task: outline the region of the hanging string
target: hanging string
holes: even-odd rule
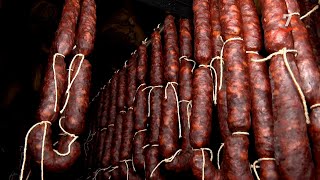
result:
[[[178,119],[179,131],[179,138],[183,137],[182,136],[181,129],[181,121],[179,109],[179,103],[178,94],[174,85],[172,84],[176,84],[178,87],[178,83],[176,82],[167,82],[167,84],[165,88],[165,98],[167,101],[167,89],[169,85],[171,85],[174,91],[176,100],[177,112]]]
[[[55,90],[55,99],[54,112],[58,111],[57,110],[58,96],[58,90],[56,76],[55,65],[56,57],[58,56],[62,56],[64,59],[65,57],[64,55],[59,53],[55,53],[53,57],[53,62],[52,67],[54,76]]]
[[[191,114],[192,104],[192,100],[180,100],[179,103],[183,103],[182,102],[188,103],[187,106],[187,111],[188,123],[188,127],[190,130],[190,120]]]
[[[211,77],[213,78],[213,76],[212,72],[214,72],[216,78],[217,76],[217,74],[215,69],[211,64],[211,63],[208,65],[204,65],[202,64],[198,66],[201,67],[209,68],[209,69],[211,73]],[[215,91],[217,83],[217,78],[215,79],[216,81],[216,83],[213,83],[213,88],[212,95],[213,99],[212,99],[215,105],[216,103],[217,105],[217,100],[216,96],[217,98]]]
[[[151,111],[151,102],[150,104],[151,100],[151,94],[152,90],[154,90],[156,88],[163,88],[163,86],[161,85],[157,85],[159,86],[150,86],[146,87],[143,89],[141,90],[144,91],[147,89],[151,89],[150,90],[148,94],[148,113],[147,117],[150,117]]]
[[[261,162],[262,161],[274,161],[277,159],[273,158],[261,158],[257,160],[253,163],[252,167],[256,176],[258,180],[260,180],[260,178],[256,169],[257,168],[256,164]]]
[[[193,73],[196,66],[196,62],[194,60],[186,58],[188,57],[186,56],[181,56],[179,59],[180,64],[181,64],[181,60],[185,60],[193,63],[193,67],[191,71]]]
[[[286,14],[283,15],[283,19],[286,19],[287,17],[287,20],[285,24],[286,28],[288,26],[291,20],[293,15],[297,15],[300,16],[300,13],[296,12],[292,13]]]
[[[220,155],[221,151],[224,146],[224,142],[223,144],[222,142],[218,150],[217,155],[217,164],[219,171],[220,169]]]
[[[76,54],[73,58],[69,66],[68,80],[68,84],[66,92],[66,96],[67,95],[65,103],[61,111],[60,110],[61,115],[64,111],[68,103],[70,95],[70,90],[73,84],[73,83],[78,75],[80,71],[82,63],[83,63],[85,56],[82,54]],[[76,73],[72,79],[71,81],[71,72],[72,66],[75,60],[79,55],[81,58],[78,68],[76,72]]]
[[[171,157],[164,159],[158,163],[152,171],[150,175],[150,179],[151,178],[156,169],[163,163],[166,162],[164,163],[169,163],[173,161],[176,156],[179,155],[182,150],[183,149],[180,149],[176,151]]]

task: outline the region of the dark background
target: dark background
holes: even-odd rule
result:
[[[0,0],[0,63],[0,112],[1,116],[0,135],[0,179],[7,179],[11,175],[13,179],[18,179],[22,159],[21,152],[23,151],[24,137],[29,128],[35,123],[34,118],[35,112],[38,106],[40,89],[45,67],[47,62],[48,54],[61,14],[64,2],[63,0],[33,0],[29,1],[21,0]],[[148,1],[143,0],[139,1],[129,0],[96,0],[97,6],[97,35],[95,49],[89,58],[93,68],[92,91],[92,96],[94,96],[100,87],[110,78],[114,71],[121,67],[124,62],[140,43],[144,38],[149,36],[158,23],[163,22],[165,15],[168,11],[185,16],[191,13],[190,1]],[[82,175],[80,171],[71,170],[67,179],[73,179]],[[40,172],[35,172],[35,179],[40,178]],[[57,174],[52,178],[66,177],[67,176]],[[189,8],[189,12],[186,11],[185,7]],[[178,5],[182,2],[184,7]]]

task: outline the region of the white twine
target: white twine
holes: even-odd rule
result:
[[[100,132],[105,131],[109,128],[105,127],[101,129]]]
[[[311,10],[301,17],[300,18],[301,20],[305,18],[311,14],[318,9],[320,4],[320,0],[318,0],[318,5],[317,5],[311,9]]]
[[[159,23],[156,28],[153,29],[153,31],[159,30],[160,28],[161,23]]]
[[[222,142],[218,150],[217,155],[217,164],[219,171],[220,169],[220,155],[221,151],[224,146],[224,142],[223,144]]]
[[[178,87],[178,83],[176,82],[167,82],[167,84],[165,88],[165,98],[167,101],[167,89],[169,85],[171,85],[174,91],[176,100],[177,112],[178,119],[179,131],[179,138],[183,137],[182,136],[181,131],[181,121],[179,109],[179,103],[178,94],[176,89],[174,85],[172,84],[176,84]]]
[[[125,114],[126,112],[127,111],[123,110],[119,112],[121,114]]]
[[[191,71],[193,73],[196,66],[196,62],[194,60],[186,58],[188,57],[186,56],[181,56],[179,59],[180,64],[181,64],[181,60],[185,60],[193,63],[193,67]]]
[[[147,131],[147,129],[143,129],[141,130],[140,130],[136,132],[135,133],[133,137],[133,140],[137,134],[142,132]]]
[[[243,132],[239,131],[237,132],[233,132],[232,135],[249,135],[247,136],[251,135],[247,132]]]
[[[247,54],[255,54],[259,55],[259,52],[257,51],[246,51]]]
[[[210,161],[214,160],[213,159],[213,153],[211,149],[209,148],[201,148],[199,149],[193,149],[194,151],[201,150],[203,159],[202,170],[202,180],[206,179],[205,178],[204,176],[205,172],[205,156],[204,151],[206,150],[210,152],[211,158],[210,156]]]
[[[29,135],[31,132],[36,126],[44,124],[44,133],[42,142],[41,157],[41,180],[45,179],[44,178],[44,170],[43,166],[44,156],[44,151],[45,139],[47,128],[47,124],[50,124],[51,126],[51,122],[49,121],[41,121],[41,122],[34,124],[28,131],[25,138],[25,141],[23,155],[23,160],[21,168],[20,179],[21,180],[23,180],[24,169],[25,167],[26,159],[27,147],[28,139]]]
[[[172,162],[177,155],[179,155],[182,150],[183,149],[180,149],[176,151],[175,154],[174,153],[171,157],[164,159],[158,163],[152,171],[150,175],[150,179],[151,178],[156,169],[163,163],[168,163]]]
[[[55,68],[55,64],[56,58],[58,55],[63,57],[64,59],[65,57],[64,55],[59,53],[55,53],[53,57],[53,63],[52,65],[54,77],[55,89],[55,100],[54,111],[55,113],[57,109],[58,97],[58,90],[56,76]]]
[[[192,104],[192,100],[180,100],[179,103],[186,102],[184,103],[188,103],[187,106],[187,111],[188,123],[188,127],[190,130],[190,122],[191,112]]]
[[[113,166],[110,166],[106,168],[99,168],[94,172],[94,176],[92,180],[96,180],[97,175],[101,172],[99,171],[105,171],[111,168]]]
[[[144,150],[146,148],[150,146],[150,144],[147,144],[141,148]]]
[[[260,178],[256,169],[257,168],[256,164],[262,161],[274,161],[277,159],[273,158],[261,158],[257,160],[253,163],[252,167],[256,176],[258,180],[260,180]]]
[[[68,78],[68,84],[66,92],[67,97],[64,105],[61,111],[60,110],[61,115],[64,111],[68,103],[70,95],[70,90],[73,84],[73,83],[78,75],[80,71],[82,63],[83,63],[85,56],[82,54],[76,54],[73,58],[69,66],[69,68],[70,70],[72,66],[76,58],[76,57],[80,56],[81,58],[78,69],[77,69],[76,73],[72,79],[71,81],[71,72],[69,69]]]
[[[62,126],[61,124],[61,120],[65,118],[63,115],[59,120],[59,125],[60,129],[64,132],[63,133],[72,137],[73,137],[72,141],[68,144],[68,151],[65,153],[61,153],[58,151],[54,149],[53,151],[60,156],[66,156],[70,154],[71,150],[71,146],[75,141],[75,140],[79,137],[74,134],[72,134],[66,131],[65,130]]]
[[[217,105],[217,92],[215,92],[215,91],[217,84],[217,73],[215,69],[211,64],[211,63],[208,65],[206,65],[202,64],[198,66],[201,67],[209,68],[209,69],[211,73],[211,77],[213,78],[213,73],[211,72],[214,72],[215,76],[215,83],[213,83],[213,88],[212,95],[213,99],[212,99],[215,105],[216,103]]]
[[[292,80],[293,80],[294,84],[296,87],[301,99],[303,105],[305,118],[307,124],[310,124],[310,118],[309,120],[308,110],[305,97],[303,92],[293,73],[290,66],[288,62],[287,55],[288,52],[297,53],[297,50],[292,50],[285,48],[282,49],[276,52],[271,54],[267,57],[262,59],[255,60],[251,60],[251,61],[256,62],[263,62],[268,60],[272,58],[273,56],[278,55],[283,55],[283,59],[286,67]]]
[[[115,171],[113,170],[120,168],[117,166],[113,167],[112,168],[112,169],[108,171],[108,173],[113,172],[111,171]]]
[[[122,160],[118,162],[124,162],[126,165],[126,171],[127,177],[126,175],[127,179],[128,180],[129,180],[129,167],[127,162],[134,161],[130,159],[126,159],[128,160]]]
[[[147,44],[148,38],[147,36],[145,39],[145,40],[142,41],[142,44],[145,45]]]
[[[315,108],[320,107],[320,104],[318,103],[316,104],[315,104],[311,106],[310,105],[310,109],[314,109]]]
[[[141,84],[140,84],[136,90],[135,95],[133,99],[133,102],[135,102],[136,97],[138,90],[143,86],[147,86],[145,85],[147,84],[143,83]]]
[[[287,19],[285,26],[287,27],[289,24],[293,15],[297,15],[300,16],[300,13],[296,12],[292,13],[286,14],[283,15],[283,19],[284,19],[288,18]]]
[[[223,73],[223,66],[224,62],[223,57],[223,53],[226,42],[227,43],[231,41],[234,41],[239,40],[243,41],[244,40],[240,37],[238,37],[230,38],[225,41],[223,41],[223,39],[220,35],[220,38],[223,43],[223,45],[220,52],[220,71],[222,72],[220,76],[220,80],[219,91],[220,91],[222,87]]]
[[[150,117],[151,111],[151,103],[150,102],[152,89],[153,90],[156,88],[163,88],[163,86],[161,85],[157,85],[159,86],[150,86],[146,87],[143,89],[141,90],[144,91],[147,89],[151,89],[150,90],[148,94],[148,113],[147,117]]]
[[[132,166],[135,173],[136,171],[134,164],[133,154],[133,152],[132,155]]]

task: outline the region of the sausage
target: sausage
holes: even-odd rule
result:
[[[210,14],[210,4],[209,0],[195,0],[193,1],[194,23],[194,45],[195,43],[194,52],[195,52],[194,56],[197,63],[206,65],[211,61],[212,57],[212,50],[211,35]]]
[[[161,154],[164,158],[168,158],[174,154],[178,149],[178,110],[177,105],[178,101],[176,98],[177,85],[178,79],[179,65],[178,56],[179,52],[178,45],[176,27],[174,22],[174,18],[172,15],[168,15],[165,19],[164,24],[164,37],[165,45],[164,49],[165,53],[164,67],[164,78],[167,83],[164,91],[167,96],[162,100],[162,118],[160,122],[159,141],[159,146]]]
[[[289,178],[308,179],[312,178],[313,170],[313,164],[311,158],[311,153],[307,133],[307,129],[302,104],[299,95],[291,77],[288,73],[287,69],[284,64],[282,55],[272,57],[269,69],[271,77],[271,82],[273,106],[274,124],[275,148],[275,157],[279,172],[283,178]],[[291,32],[287,30],[290,27],[285,27],[286,20],[282,16],[287,13],[287,8],[285,2],[277,0],[273,1],[267,0],[261,0],[263,21],[265,44],[267,51],[271,53],[278,51],[284,47],[291,49],[293,48],[293,41]],[[294,57],[292,53],[287,53],[287,59],[289,64],[297,81],[300,82],[296,65],[294,62]]]
[[[98,167],[102,166],[101,165],[102,157],[104,150],[104,143],[107,132],[107,125],[109,117],[109,110],[111,102],[110,94],[111,94],[110,84],[107,84],[109,85],[105,87],[103,95],[104,101],[103,109],[100,126],[99,131],[100,131],[99,134],[100,134],[98,144]]]
[[[63,94],[66,88],[66,73],[67,75],[66,69],[66,65],[64,61],[64,58],[60,56],[57,56],[55,60],[54,71],[52,67],[53,63],[53,59],[52,56],[49,56],[47,67],[42,87],[39,107],[38,108],[36,117],[39,122],[42,121],[46,121],[55,122],[58,117],[60,108],[60,104],[62,100]],[[56,85],[55,87],[54,75],[55,73],[56,81]],[[55,106],[55,102],[56,104],[56,109],[54,112]],[[56,94],[57,96],[57,101],[56,98]]]
[[[158,29],[152,33],[151,37],[152,53],[151,57],[150,78],[150,85],[155,87],[150,90],[150,127],[149,132],[148,142],[151,146],[146,148],[144,153],[145,155],[145,164],[146,166],[145,171],[145,175],[146,179],[162,179],[160,173],[160,169],[156,169],[154,173],[153,173],[151,178],[151,173],[159,162],[159,146],[153,146],[151,145],[159,144],[159,137],[160,123],[162,116],[161,106],[162,100],[164,96],[163,87],[161,87],[164,83],[163,68],[163,64],[162,47],[161,36]]]
[[[114,129],[115,121],[117,113],[117,106],[118,86],[119,73],[116,73],[113,77],[111,81],[111,105],[109,110],[109,114],[110,120],[109,118],[107,133],[104,144],[105,144],[104,149],[103,157],[102,162],[102,167],[105,168],[109,166],[110,165],[111,155],[111,145],[114,134]]]
[[[57,152],[53,150],[53,147],[51,139],[52,135],[51,126],[47,123],[40,126],[36,126],[30,133],[28,141],[28,145],[31,150],[31,154],[36,163],[41,163],[42,147],[43,137],[45,137],[44,146],[44,157],[43,161],[45,170],[57,172],[70,168],[75,162],[80,155],[80,147],[79,143],[75,142],[71,143],[74,141],[74,137],[68,135],[66,136],[61,136],[58,145],[58,153],[67,153],[69,144],[72,143],[70,146],[70,153],[65,156],[60,156]],[[87,110],[89,102],[90,85],[91,77],[91,67],[90,63],[85,59],[74,82],[72,87],[71,85],[69,103],[65,111],[65,119],[63,119],[61,125],[63,129],[72,134],[79,135],[82,133],[82,127],[84,127],[85,121],[85,114]],[[78,65],[79,61],[75,61],[74,65],[73,67]],[[73,113],[75,109],[80,113]],[[71,73],[72,78],[76,73]]]
[[[96,30],[96,7],[95,0],[83,0],[81,6],[81,12],[78,27],[76,42],[76,46],[75,53],[78,54],[82,54],[85,56],[89,55],[92,52],[94,45]]]
[[[212,129],[212,98],[213,84],[211,76],[211,73],[209,69],[204,67],[198,67],[194,72],[192,87],[192,110],[190,126],[190,140],[191,146],[195,149],[209,147],[210,138]]]
[[[58,28],[55,34],[54,45],[54,51],[64,55],[65,56],[69,54],[74,46],[75,36],[76,27],[80,10],[80,5],[79,0],[66,0],[62,12],[61,18],[59,23]]]
[[[180,62],[179,81],[179,100],[185,100],[180,102],[180,111],[182,138],[182,142],[181,147],[182,151],[179,155],[175,157],[171,163],[167,163],[164,167],[168,170],[173,170],[176,172],[187,171],[190,167],[189,163],[192,156],[192,148],[190,144],[190,140],[189,136],[190,130],[189,123],[190,119],[189,114],[191,110],[187,101],[191,101],[192,95],[192,77],[193,63],[181,58]],[[189,58],[192,56],[192,46],[191,25],[189,19],[180,19],[180,55]]]
[[[217,81],[216,88],[217,94],[216,96],[218,117],[220,132],[222,139],[223,142],[225,142],[226,138],[231,135],[230,131],[228,127],[227,120],[228,115],[227,108],[226,91],[225,78],[223,75],[221,78],[221,71],[224,71],[223,74],[225,74],[225,70],[223,67],[221,70],[220,64],[221,66],[221,61],[222,60],[218,59],[213,62],[213,66],[215,69],[217,73]],[[211,0],[210,9],[211,19],[212,35],[212,39],[213,57],[217,57],[220,56],[222,45],[223,47],[223,43],[221,40],[221,29],[220,20],[219,5],[218,0]],[[221,87],[219,90],[218,87],[220,87],[220,82],[221,83]]]
[[[248,65],[245,54],[245,46],[242,40],[229,40],[232,38],[242,38],[243,36],[241,15],[239,1],[231,0],[220,1],[220,20],[223,40],[225,40],[223,55],[223,59],[225,63],[226,75],[225,73],[227,105],[228,116],[227,120],[229,129],[231,133],[239,132],[248,132],[251,126],[250,117],[251,104],[249,80]],[[247,135],[232,135],[227,138],[225,144],[225,155],[223,159],[222,170],[224,176],[228,179],[253,179],[252,175],[250,171],[248,156],[248,145],[241,145],[249,141]],[[232,159],[227,158],[229,154],[233,154]],[[241,148],[236,151],[234,150],[237,148]]]
[[[191,168],[194,175],[197,180],[202,180],[203,174],[202,176],[203,169],[204,167],[204,179],[222,180],[224,178],[221,174],[221,172],[216,170],[212,164],[212,163],[210,160],[210,158],[207,151],[203,151],[204,155],[203,155],[201,150],[198,150],[193,152],[192,161],[191,165],[193,166]],[[205,160],[205,165],[203,168],[203,157]]]
[[[300,19],[299,16],[293,16],[290,22],[292,29],[292,33],[294,44],[294,48],[298,53],[295,58],[295,62],[297,66],[301,81],[300,85],[304,94],[306,98],[307,103],[311,106],[320,103],[320,96],[319,92],[320,84],[320,75],[319,70],[317,66],[316,59],[313,53],[312,46],[309,40],[308,36],[308,32],[304,24]],[[320,144],[318,140],[320,138],[319,131],[320,121],[316,117],[320,112],[320,108],[316,107],[311,109],[311,113],[310,118],[311,124],[309,127],[309,132],[311,139],[312,145],[313,159],[315,163],[316,176],[320,179],[320,156],[318,155],[320,152]],[[288,13],[300,12],[298,4],[296,1],[286,0],[287,7],[288,9]]]
[[[137,88],[135,98],[134,112],[135,118],[135,123],[134,128],[136,133],[135,133],[133,141],[133,163],[135,167],[136,170],[141,174],[143,174],[144,170],[144,162],[145,162],[142,148],[146,143],[146,132],[141,130],[147,129],[147,95],[146,91],[142,91],[146,86],[147,62],[147,51],[145,43],[141,44],[138,49],[137,69],[136,74],[137,72],[137,85],[139,85]]]
[[[252,97],[251,101],[252,117],[252,122],[256,151],[259,158],[274,158],[274,145],[273,122],[271,92],[271,88],[267,64],[264,62],[251,62],[251,59],[262,59],[262,56],[254,53],[247,53],[247,59],[249,67],[250,83]],[[242,27],[245,46],[247,51],[252,51],[257,52],[261,50],[262,44],[262,36],[260,23],[254,2],[251,0],[242,0],[240,3],[243,26]],[[264,160],[260,162],[260,169],[261,179],[279,179],[277,172],[275,161],[271,160]]]

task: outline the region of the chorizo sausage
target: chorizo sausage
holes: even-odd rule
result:
[[[316,61],[315,57],[313,54],[312,47],[308,37],[308,32],[304,24],[300,19],[299,16],[293,16],[290,22],[292,29],[292,33],[294,44],[294,48],[298,53],[295,58],[295,62],[297,66],[301,81],[300,84],[303,92],[306,98],[307,103],[312,107],[314,105],[320,103],[320,96],[319,92],[320,84],[320,73]],[[320,120],[316,119],[314,114],[320,114],[320,107],[316,107],[311,109],[311,113],[310,118],[311,124],[309,127],[309,132],[311,139],[312,145],[313,157],[315,164],[316,176],[320,177],[320,169],[319,171],[320,163],[320,158],[319,154],[320,152],[320,148],[318,148],[320,144],[318,140],[320,137],[319,133],[320,129],[316,127],[320,127]],[[288,13],[300,12],[298,4],[296,1],[289,0],[285,0],[288,8]]]
[[[289,74],[284,62],[284,58],[280,55],[272,57],[269,70],[271,77],[271,81],[272,93],[274,122],[275,150],[275,157],[278,167],[279,173],[284,178],[311,179],[313,172],[313,164],[311,158],[311,154],[303,109],[299,95],[292,79]],[[261,0],[260,3],[262,7],[263,24],[265,44],[266,48],[269,53],[277,52],[284,47],[291,49],[293,48],[293,41],[291,33],[285,25],[286,21],[282,16],[287,13],[287,9],[285,1],[273,0]],[[287,61],[297,81],[300,82],[296,65],[294,62],[294,56],[291,54],[287,54]]]

